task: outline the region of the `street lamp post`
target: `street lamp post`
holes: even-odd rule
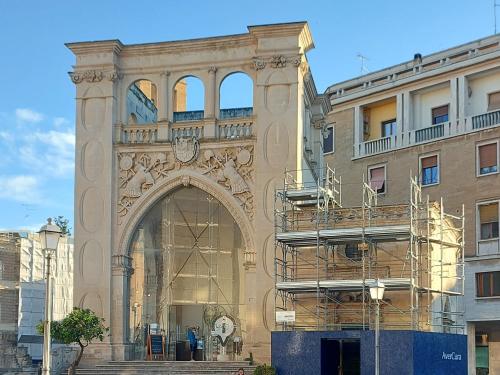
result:
[[[49,218],[44,226],[42,226],[39,232],[38,232],[41,244],[42,250],[44,254],[46,262],[46,282],[45,305],[44,335],[43,354],[43,362],[42,375],[50,375],[51,367],[51,358],[50,354],[51,350],[51,337],[50,328],[52,316],[52,300],[51,265],[51,260],[55,255],[61,234],[61,230],[57,225],[53,224],[51,219]]]
[[[376,302],[376,311],[375,334],[375,375],[380,375],[380,346],[379,342],[380,326],[380,300],[382,300],[385,289],[385,285],[377,279],[375,283],[370,286],[370,295],[372,299]]]

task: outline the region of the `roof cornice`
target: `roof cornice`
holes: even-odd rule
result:
[[[91,53],[96,53],[111,52],[117,54],[119,54],[124,47],[120,40],[115,39],[113,40],[94,41],[82,42],[66,43],[65,46],[69,49],[76,55],[86,54]]]

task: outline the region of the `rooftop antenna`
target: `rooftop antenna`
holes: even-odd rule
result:
[[[497,25],[496,8],[499,7],[500,7],[500,5],[497,0],[493,0],[493,4],[494,18],[494,34],[497,34]]]
[[[361,62],[360,72],[362,75],[368,73],[369,71],[368,67],[367,69],[366,61],[370,60],[364,55],[360,53],[358,53],[357,56],[358,60],[359,58]],[[495,1],[497,0],[493,0]]]

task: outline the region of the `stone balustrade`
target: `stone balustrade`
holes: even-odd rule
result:
[[[491,127],[500,126],[500,110],[467,117],[462,120],[451,121],[420,128],[414,129],[389,137],[384,137],[355,144],[353,148],[353,156],[356,158],[385,152],[424,143],[432,142],[437,140],[478,131]]]
[[[155,123],[141,124],[119,124],[115,126],[115,142],[125,144],[149,144],[167,142],[172,141],[179,137],[195,137],[198,139],[211,139],[230,140],[235,139],[248,138],[253,136],[253,131],[254,117],[251,116],[252,108],[238,108],[224,111],[226,118],[222,119],[204,119],[201,115],[201,119],[196,119],[199,113],[203,114],[203,111],[180,112],[177,113],[191,113],[177,118],[183,120],[173,122],[163,121]],[[236,117],[236,115],[245,115],[250,115],[249,117]],[[194,120],[186,120],[189,118],[195,118]]]
[[[252,136],[253,118],[234,118],[218,121],[218,135],[219,139],[230,139],[250,137]]]

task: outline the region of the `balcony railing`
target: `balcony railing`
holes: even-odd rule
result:
[[[475,129],[479,129],[493,126],[499,124],[500,124],[500,110],[492,112],[490,112],[472,117],[472,128]]]
[[[155,143],[158,139],[158,128],[157,124],[145,124],[141,125],[129,125],[122,127],[121,132],[121,142],[126,143]]]
[[[253,107],[243,107],[241,108],[237,108],[221,109],[219,115],[219,119],[239,118],[250,117],[253,115]]]
[[[193,121],[202,120],[204,117],[204,111],[202,110],[199,110],[195,111],[189,111],[177,112],[173,112],[173,121],[176,122],[189,121]]]
[[[376,140],[367,141],[362,143],[362,150],[366,155],[378,153],[390,150],[393,146],[393,141],[392,137],[382,137],[384,138],[374,139]]]
[[[115,139],[117,143],[133,144],[140,143],[144,144],[151,143],[156,143],[171,142],[180,137],[195,137],[198,139],[213,139],[228,140],[245,138],[249,138],[253,136],[254,116],[242,117],[229,117],[223,120],[211,119],[203,119],[203,111],[192,111],[190,115],[179,117],[183,121],[172,122],[162,121],[154,123],[142,124],[117,124],[115,127]],[[248,114],[252,112],[248,108],[239,114],[245,113]],[[200,119],[188,121],[188,118],[196,118],[197,115]]]
[[[203,124],[198,124],[194,123],[189,125],[175,126],[175,125],[171,128],[170,135],[170,139],[172,142],[176,138],[189,137],[187,138],[195,137],[198,139],[204,138],[204,128]]]
[[[221,139],[233,139],[237,138],[252,137],[253,118],[245,118],[240,121],[233,119],[227,119],[219,122],[218,127],[218,137]]]
[[[432,125],[432,126],[416,130],[415,131],[415,143],[418,143],[428,141],[433,139],[440,138],[444,136],[444,127],[445,123],[441,123],[441,124]]]

